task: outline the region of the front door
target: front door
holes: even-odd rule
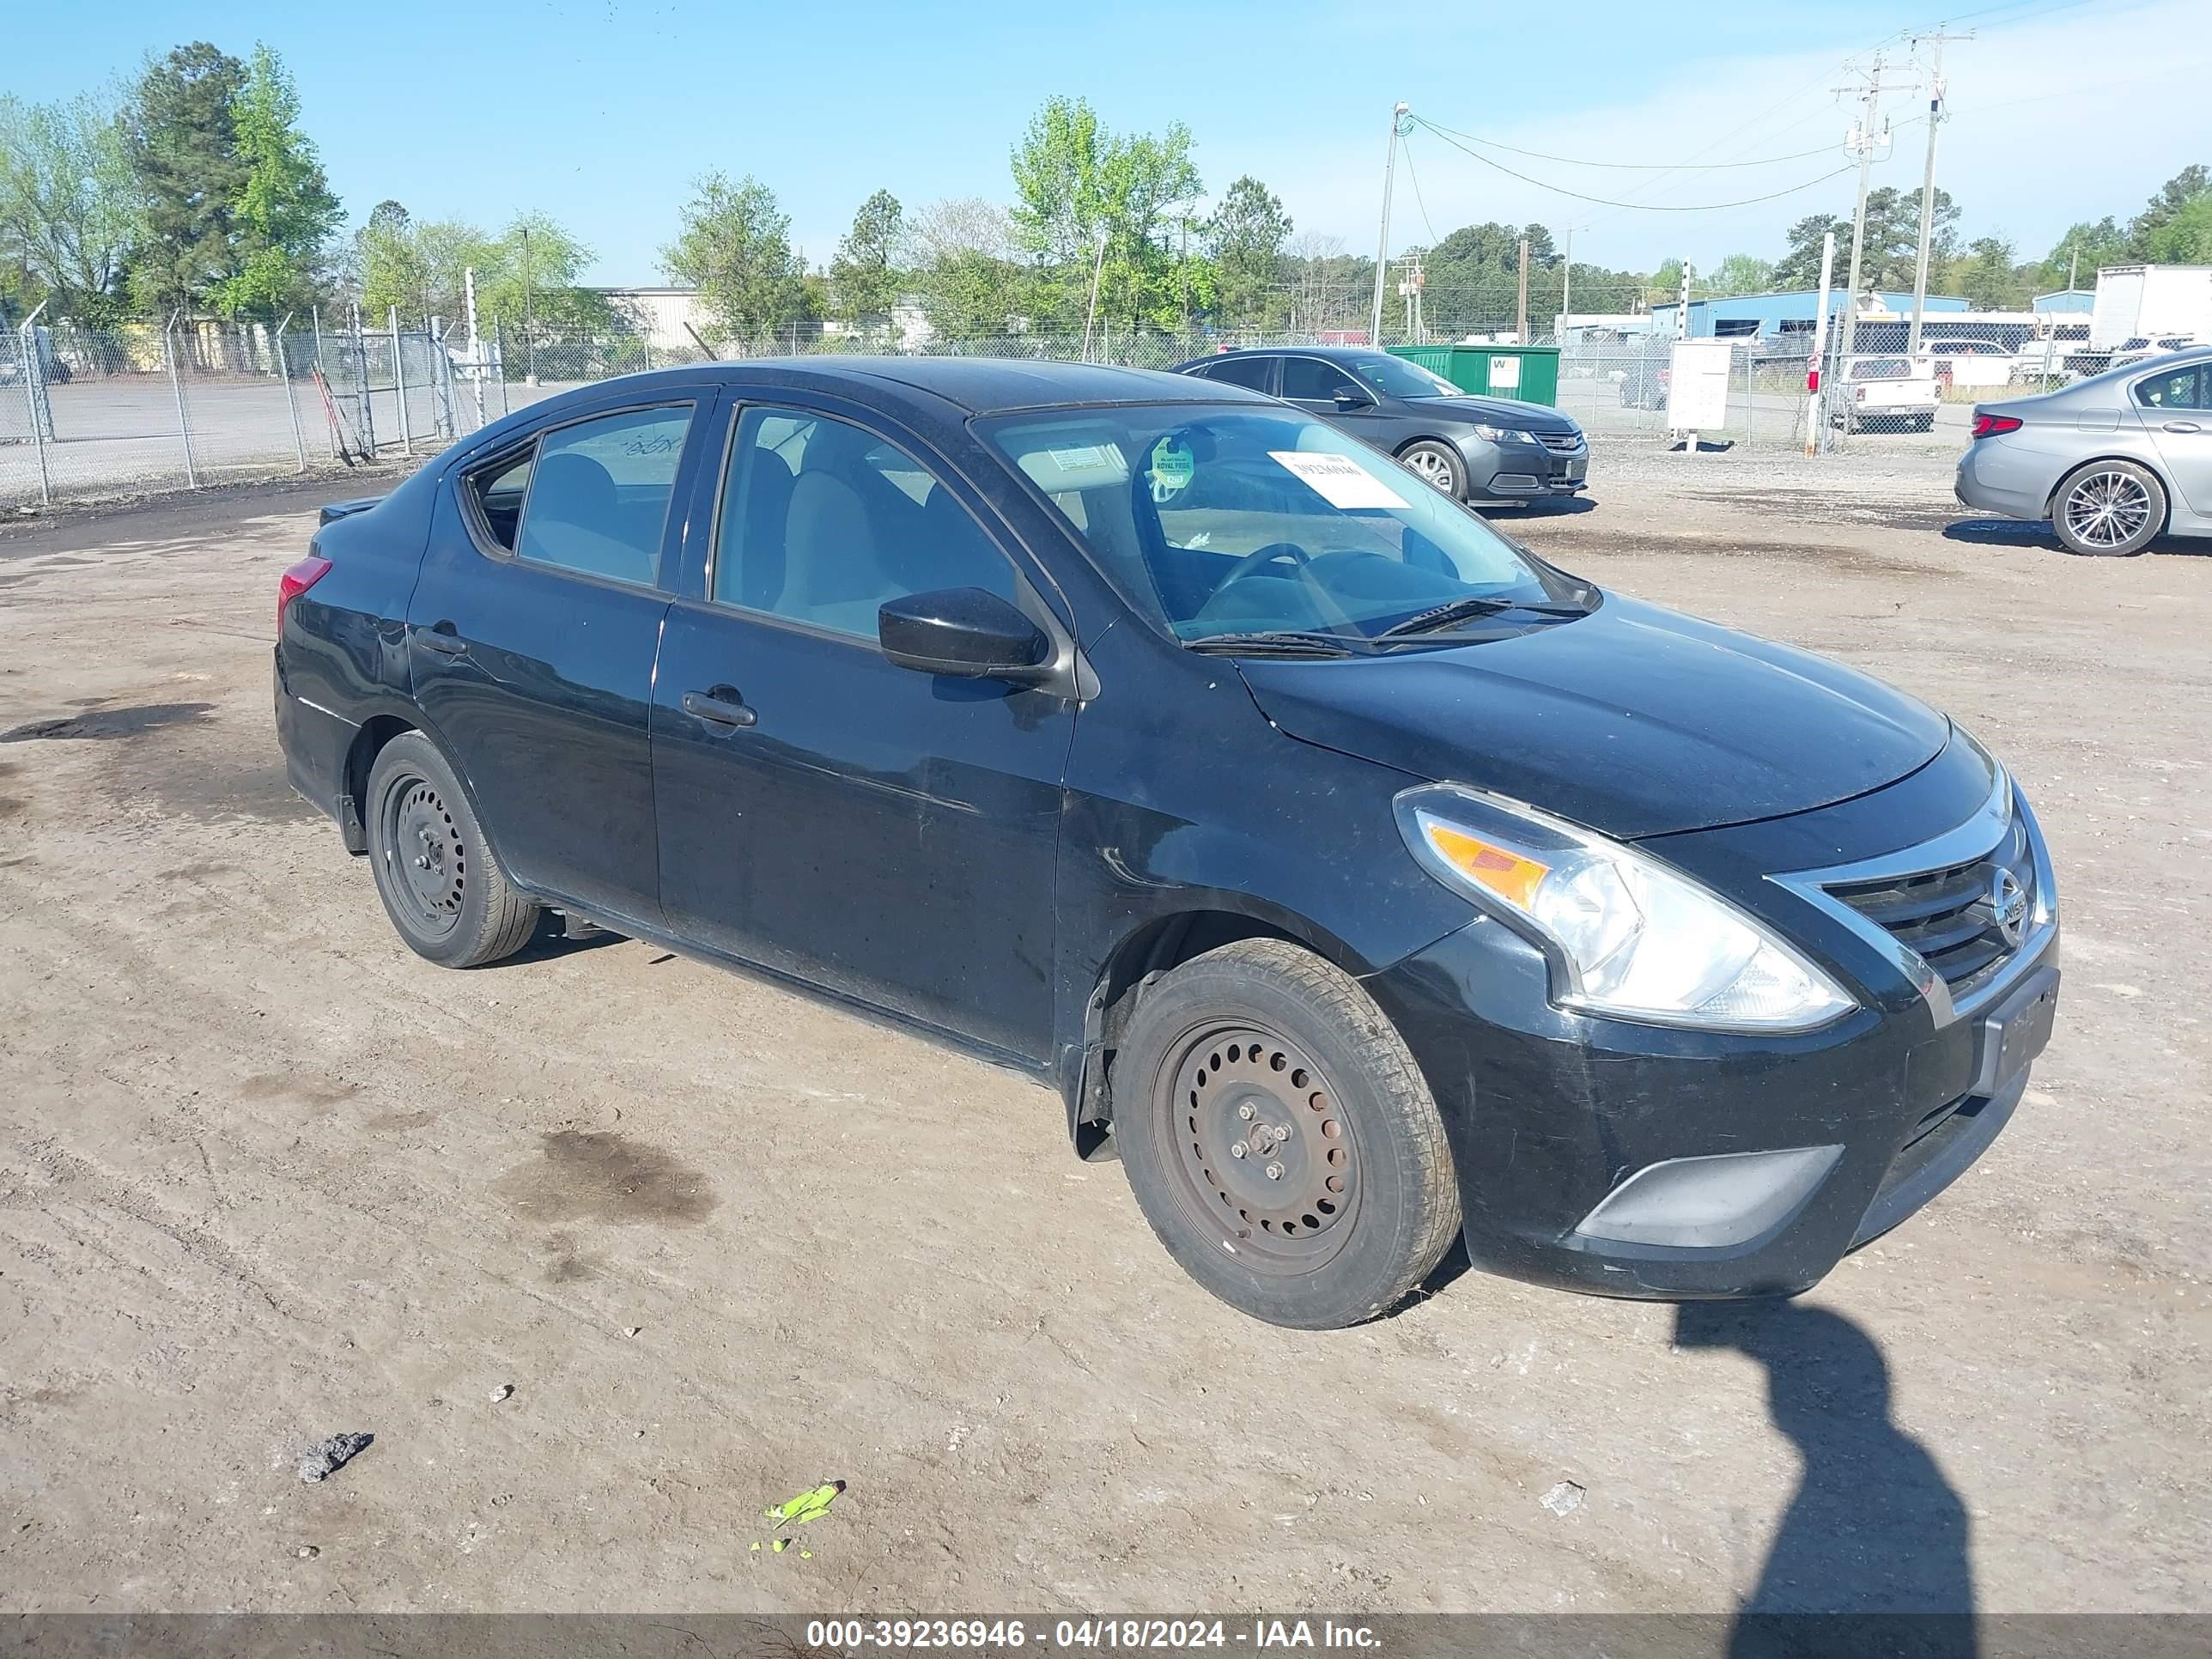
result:
[[[659,586],[665,553],[672,570],[682,530],[672,512],[697,422],[690,400],[600,411],[547,430],[469,469],[441,498],[408,614],[409,656],[416,698],[433,732],[461,770],[501,861],[519,885],[611,917],[656,921],[659,875],[647,731],[655,659],[670,594]]]
[[[1376,400],[1379,394],[1354,378],[1348,370],[1322,358],[1291,355],[1282,359],[1280,397],[1386,453],[1393,451],[1400,418]],[[1338,403],[1338,392],[1346,392],[1358,400],[1347,406]]]
[[[933,465],[870,427],[814,408],[756,404],[741,410],[730,446],[707,569],[688,574],[666,626],[652,714],[663,909],[672,928],[728,953],[1033,1060],[1051,1054],[1055,861],[1062,781],[1075,706],[1047,690],[927,675],[892,665],[877,644],[877,608],[886,599],[945,587],[981,586],[1044,618],[1042,601],[995,537]]]
[[[2159,374],[2136,385],[2137,411],[2148,429],[2167,475],[2188,511],[2202,518],[2212,518],[2212,377],[2202,364]]]

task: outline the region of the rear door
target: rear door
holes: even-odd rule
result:
[[[416,698],[427,722],[464,775],[498,856],[520,885],[612,918],[658,921],[658,848],[647,743],[654,663],[684,526],[672,503],[683,501],[713,389],[690,396],[597,406],[472,465],[442,496],[408,614],[408,652]]]
[[[2137,409],[2162,461],[2166,473],[2189,511],[2201,517],[2212,517],[2212,384],[2204,365],[2200,364],[2160,373],[2136,383],[2134,392]]]
[[[1054,877],[1061,788],[1075,705],[1048,689],[932,676],[891,665],[877,642],[877,608],[887,599],[941,588],[981,586],[1021,606],[1049,633],[1067,626],[980,499],[915,441],[858,407],[780,394],[737,412],[719,489],[702,480],[710,521],[666,626],[652,714],[663,909],[672,929],[714,948],[1032,1060],[1048,1058],[1052,1045]]]

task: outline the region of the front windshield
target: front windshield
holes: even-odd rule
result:
[[[1407,399],[1465,397],[1461,388],[1418,364],[1403,358],[1381,354],[1340,360],[1340,366],[1347,368],[1372,387],[1395,398]]]
[[[1529,606],[1579,613],[1595,596],[1532,560],[1476,517],[1380,454],[1324,423],[1287,408],[1176,404],[1060,411],[1003,417],[977,423],[1082,538],[1103,572],[1157,624],[1186,643],[1291,632],[1360,649],[1390,629],[1462,602],[1479,611]]]

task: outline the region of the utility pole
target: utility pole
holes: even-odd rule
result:
[[[1524,345],[1528,343],[1528,276],[1530,252],[1528,239],[1524,235],[1519,240],[1516,344]]]
[[[525,293],[525,323],[528,363],[527,383],[534,387],[538,383],[535,349],[534,322],[532,300],[532,276],[530,232],[526,225],[521,228]]]
[[[1109,229],[1103,223],[1096,229],[1097,252],[1084,338],[1082,361],[1087,364],[1091,360],[1091,339],[1098,307],[1103,260],[1109,239]]]
[[[1572,228],[1571,224],[1565,228],[1565,244],[1562,264],[1562,289],[1559,336],[1554,343],[1565,348],[1567,343],[1566,336],[1571,327],[1571,248]]]
[[[1807,422],[1804,454],[1810,456],[1816,454],[1821,434],[1821,372],[1827,341],[1829,301],[1835,250],[1835,237],[1832,230],[1824,233],[1818,304],[1811,359],[1807,375]]]
[[[1875,120],[1877,114],[1884,63],[1881,53],[1877,51],[1863,88],[1863,112],[1860,124],[1853,131],[1853,143],[1859,155],[1856,200],[1840,343],[1844,356],[1850,355],[1856,344],[1856,299],[1862,269],[1863,239],[1870,168],[1875,143]]]
[[[1919,234],[1913,303],[1907,354],[1917,356],[1921,349],[1925,297],[1929,268],[1935,198],[1935,181],[1938,131],[1944,117],[1943,106],[1945,88],[1942,70],[1943,46],[1948,40],[1972,40],[1973,31],[1956,35],[1947,33],[1940,27],[1933,33],[1912,37],[1915,47],[1923,40],[1933,45],[1924,173],[1921,193]]]
[[[1379,349],[1387,276],[1387,259],[1395,151],[1401,134],[1401,121],[1409,112],[1409,106],[1402,102],[1395,104],[1391,116],[1389,140],[1383,185],[1381,222],[1369,346]]]

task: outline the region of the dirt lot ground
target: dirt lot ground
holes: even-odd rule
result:
[[[1978,1605],[1984,1612],[2212,1608],[2206,1017],[2212,839],[2212,560],[2178,549],[2130,562],[2070,560],[2033,530],[1957,522],[1936,467],[1601,453],[1595,507],[1520,525],[1530,543],[1618,588],[1832,653],[1948,708],[2008,759],[2041,808],[2065,890],[2068,975],[2057,1037],[2012,1127],[1960,1185],[1795,1304],[1702,1314],[1571,1297],[1465,1274],[1400,1317],[1333,1336],[1284,1333],[1229,1314],[1174,1270],[1112,1167],[1073,1161],[1053,1099],[1018,1079],[641,944],[546,945],[497,969],[452,975],[405,952],[331,827],[288,794],[271,730],[267,648],[276,573],[304,544],[313,495],[251,491],[11,532],[0,544],[0,1601],[9,1609],[1728,1609],[1769,1575],[1818,1604]],[[798,1552],[752,1552],[763,1506],[832,1477],[850,1486]],[[295,1477],[305,1442],[362,1429],[374,1445],[325,1485]]]

